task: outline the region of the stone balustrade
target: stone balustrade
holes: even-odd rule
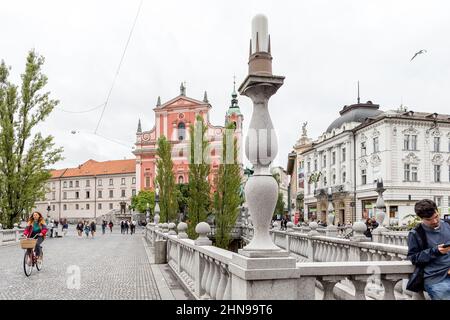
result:
[[[12,229],[1,229],[0,232],[0,246],[2,245],[14,243],[19,241],[21,236],[22,236],[24,229],[14,228]]]
[[[410,262],[403,260],[406,253],[405,247],[368,242],[360,242],[344,239],[304,234],[290,230],[286,231],[272,230],[272,236],[276,244],[288,250],[298,261],[294,268],[287,271],[281,269],[259,270],[250,268],[252,262],[242,255],[212,246],[206,235],[210,230],[205,231],[198,237],[202,241],[188,239],[184,237],[187,226],[180,223],[178,227],[178,235],[169,234],[153,224],[147,225],[145,236],[150,245],[161,240],[165,241],[167,246],[167,262],[178,278],[196,299],[226,300],[233,299],[242,299],[242,291],[262,286],[271,281],[287,278],[296,285],[284,288],[288,292],[287,299],[362,299],[424,299],[423,294],[413,294],[405,290],[405,282],[414,269]],[[232,261],[245,259],[250,269],[240,267],[236,268]],[[245,289],[237,290],[238,285],[234,281],[253,283]],[[242,228],[242,235],[251,237],[251,228]],[[278,298],[277,292],[270,292],[272,299]]]

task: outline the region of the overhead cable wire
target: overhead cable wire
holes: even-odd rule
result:
[[[115,75],[111,86],[109,91],[101,114],[95,130],[94,133],[95,134],[97,133],[98,129],[104,114],[104,112],[106,108],[117,78],[124,58],[133,32],[136,24],[143,1],[144,0],[141,0],[138,9],[131,29],[128,38],[121,58]]]
[[[91,112],[98,109],[106,104],[105,103],[104,101],[103,103],[97,106],[86,110],[76,111],[68,110],[55,106],[55,110],[56,109],[63,112],[70,113],[86,113]]]

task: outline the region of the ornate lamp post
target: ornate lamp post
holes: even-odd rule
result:
[[[160,219],[160,214],[159,216],[160,211],[159,202],[159,191],[158,187],[156,188],[155,189],[155,199],[154,216],[154,223],[156,227],[159,223]]]
[[[253,103],[253,111],[248,133],[245,143],[245,152],[248,159],[253,164],[254,174],[249,176],[244,189],[246,201],[248,205],[250,216],[254,226],[254,235],[250,243],[239,252],[244,255],[251,257],[263,257],[284,256],[286,252],[274,244],[269,233],[269,227],[273,212],[276,205],[278,193],[278,186],[276,181],[270,173],[269,167],[278,152],[277,139],[268,108],[268,102],[271,96],[275,94],[282,85],[284,80],[284,76],[273,76],[272,71],[272,61],[270,39],[268,32],[268,21],[264,15],[256,15],[252,21],[252,38],[250,44],[249,70],[248,75],[239,88],[240,94],[251,98]]]
[[[384,201],[383,194],[386,189],[385,190],[383,180],[380,176],[377,180],[377,184],[376,191],[378,193],[378,197],[376,203],[376,220],[378,223],[378,227],[373,230],[372,233],[373,238],[372,238],[374,242],[382,242],[382,232],[387,230],[383,225],[384,220],[386,215],[386,206]]]
[[[327,236],[336,237],[337,235],[337,228],[334,224],[335,218],[335,214],[333,205],[332,200],[332,188],[330,187],[329,186],[327,194],[328,198],[328,208],[327,223],[326,234]]]

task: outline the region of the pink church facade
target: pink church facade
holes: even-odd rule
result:
[[[172,151],[173,169],[176,183],[188,183],[189,175],[189,162],[190,138],[189,126],[195,123],[195,119],[199,114],[203,119],[208,128],[206,135],[210,143],[210,147],[208,151],[209,160],[211,164],[211,173],[209,179],[212,186],[214,177],[221,159],[222,137],[224,130],[224,126],[218,126],[212,125],[209,121],[209,113],[212,107],[207,98],[206,92],[202,101],[185,96],[185,89],[182,83],[180,90],[180,95],[162,104],[159,97],[156,107],[152,110],[155,112],[155,122],[151,130],[147,131],[142,131],[140,119],[136,136],[135,150],[133,152],[136,157],[136,182],[137,192],[141,190],[154,190],[155,186],[155,180],[157,172],[156,163],[157,142],[159,137],[164,136],[169,140],[172,145]],[[231,121],[235,123],[236,127],[235,136],[237,137],[239,146],[242,138],[242,125],[243,117],[237,104],[237,95],[234,90],[232,97],[232,101],[231,106],[227,109],[222,109],[225,114],[225,122]]]

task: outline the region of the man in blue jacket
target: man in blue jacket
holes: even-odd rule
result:
[[[424,287],[432,300],[450,300],[450,246],[445,246],[450,244],[450,223],[441,219],[436,204],[427,198],[416,203],[415,208],[415,212],[422,220],[421,224],[410,232],[408,236],[408,252],[407,256],[414,265],[423,267],[424,271]]]

